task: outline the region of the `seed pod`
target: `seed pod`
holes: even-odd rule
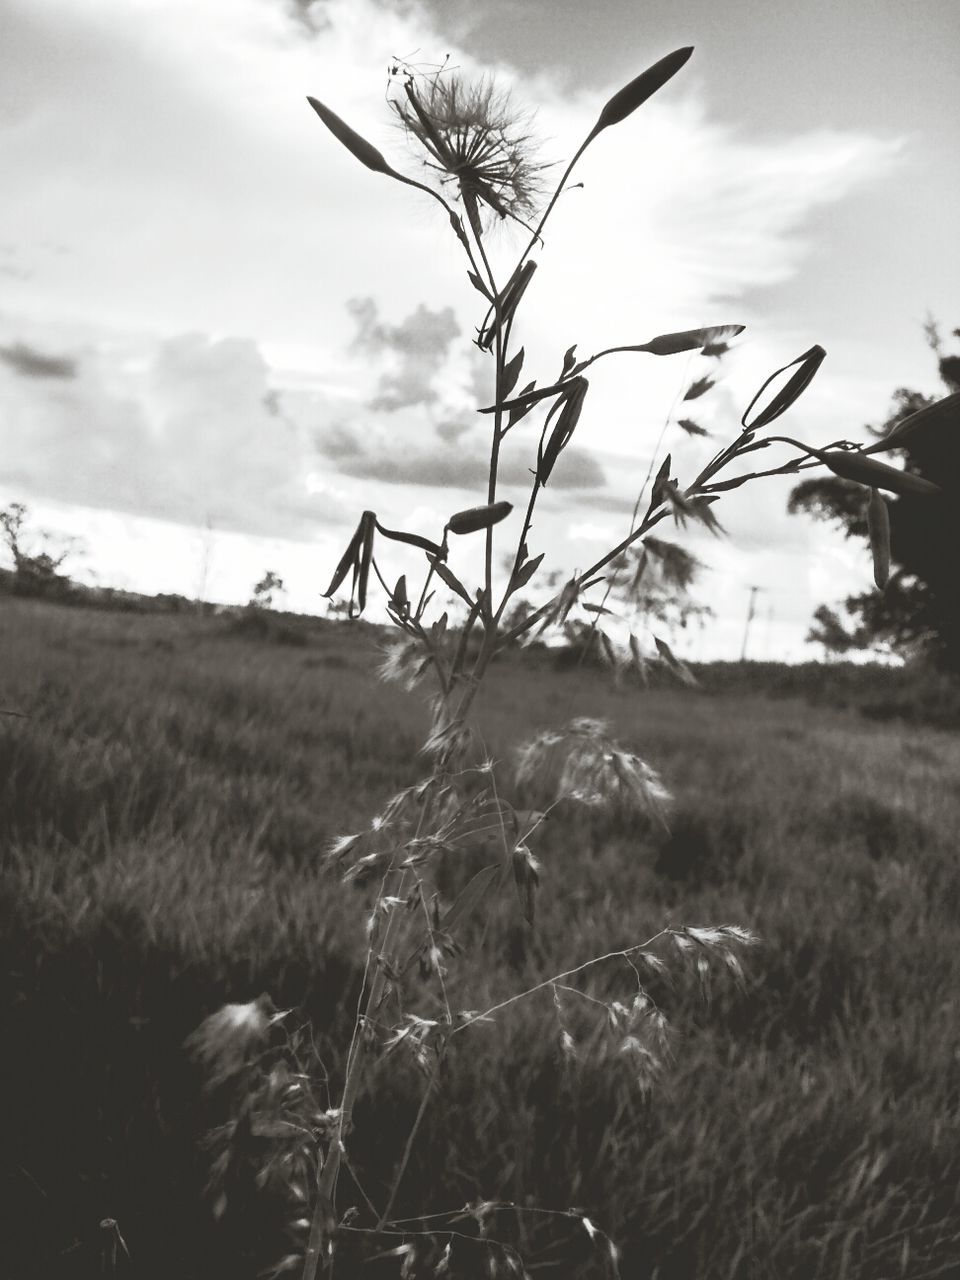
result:
[[[358,134],[330,109],[313,97],[308,96],[307,100],[331,133],[363,164],[369,169],[394,177],[400,177],[387,162],[380,151]]]
[[[867,511],[867,519],[874,571],[874,580],[879,590],[883,590],[889,578],[891,556],[890,551],[890,521],[888,508],[878,489],[871,487]]]
[[[860,452],[821,451],[811,450],[833,473],[843,478],[883,489],[898,494],[916,494],[931,495],[941,492],[940,487],[927,479],[895,468],[865,456]]]
[[[512,503],[503,500],[490,504],[464,510],[451,516],[446,527],[451,533],[462,535],[488,529],[506,518],[512,510]]]
[[[614,95],[605,105],[588,139],[591,139],[604,129],[625,119],[672,78],[689,59],[693,52],[693,46],[675,50],[647,69]]]

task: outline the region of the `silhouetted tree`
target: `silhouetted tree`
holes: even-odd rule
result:
[[[58,572],[73,548],[71,543],[57,554],[53,554],[47,549],[48,535],[42,532],[33,536],[40,536],[44,545],[40,551],[26,551],[25,542],[28,511],[24,503],[14,502],[0,512],[0,535],[10,551],[14,566],[13,590],[18,594],[29,596],[63,596],[70,590],[69,576]]]
[[[943,492],[935,496],[907,494],[885,499],[889,510],[892,571],[886,589],[849,597],[844,604],[849,623],[827,604],[819,606],[809,638],[835,652],[874,648],[906,656],[925,654],[947,669],[960,673],[960,417],[960,399],[934,420],[911,433],[898,451],[908,470],[935,482]],[[793,489],[787,506],[791,513],[805,512],[838,524],[850,538],[869,539],[866,514],[868,491],[863,486],[836,476],[806,480]],[[885,423],[871,432],[882,440],[903,418],[943,398],[901,388],[894,392],[892,411]],[[928,342],[937,357],[939,374],[947,393],[960,394],[960,355],[946,353],[934,323],[926,325]],[[960,328],[952,334],[960,339]]]

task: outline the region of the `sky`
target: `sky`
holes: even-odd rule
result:
[[[443,213],[428,197],[365,169],[329,135],[304,98],[319,97],[412,177],[425,177],[385,98],[392,60],[494,77],[531,116],[544,159],[557,165],[573,154],[612,92],[671,49],[693,44],[693,58],[652,100],[591,144],[551,218],[517,333],[526,351],[524,378],[553,379],[571,342],[581,356],[674,330],[731,322],[747,326],[725,358],[617,356],[595,364],[583,417],[541,500],[529,545],[563,579],[626,535],[638,489],[667,448],[682,483],[738,428],[739,417],[766,376],[818,342],[829,354],[814,384],[780,424],[809,444],[866,439],[865,424],[884,421],[895,386],[936,390],[935,362],[922,333],[928,316],[955,328],[960,269],[953,218],[960,204],[959,9],[954,0],[769,2],[474,0],[0,0],[0,505],[21,500],[55,547],[74,539],[66,566],[79,581],[243,603],[267,568],[284,577],[286,607],[318,613],[331,571],[365,508],[387,525],[436,538],[451,513],[485,499],[490,364],[471,342],[483,312]],[[785,512],[790,481],[766,480],[730,494],[715,508],[725,535],[689,528],[668,532],[702,561],[697,591],[713,618],[670,639],[689,658],[739,656],[751,586],[758,587],[750,656],[802,659],[813,609],[870,587],[869,554],[831,529]],[[501,493],[522,508],[536,439],[533,415],[505,441]],[[495,270],[505,272],[526,242],[509,224],[489,234]],[[419,554],[391,546],[382,553],[385,576],[419,573]],[[477,540],[460,540],[453,565],[474,573]],[[707,396],[685,403],[685,389],[708,372],[718,380]],[[688,437],[675,423],[691,417],[712,436]]]

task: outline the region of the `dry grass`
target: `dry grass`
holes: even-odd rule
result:
[[[595,672],[564,676],[511,661],[495,666],[479,712],[494,757],[537,728],[585,713],[609,717],[622,740],[662,772],[678,796],[669,834],[584,810],[557,810],[537,835],[543,869],[536,931],[529,930],[508,893],[487,928],[473,971],[473,1007],[483,1007],[601,952],[629,945],[669,924],[735,921],[757,929],[765,943],[748,957],[746,985],[679,972],[648,987],[681,1032],[670,1069],[650,1096],[587,1052],[569,1062],[549,992],[455,1038],[394,1213],[400,1217],[486,1199],[584,1210],[622,1246],[625,1276],[690,1277],[945,1276],[960,1254],[956,992],[960,988],[959,739],[944,732],[869,721],[789,700],[613,690]],[[378,655],[344,631],[295,649],[227,636],[212,620],[125,617],[5,601],[0,627],[5,663],[3,701],[31,718],[1,722],[4,1167],[8,1258],[19,1275],[96,1275],[98,1221],[116,1217],[139,1276],[206,1276],[253,1267],[251,1250],[212,1230],[198,1206],[204,1173],[194,1146],[205,1119],[182,1039],[224,1001],[249,1001],[264,992],[310,1019],[316,1049],[336,1085],[357,999],[363,946],[358,891],[320,870],[318,856],[329,835],[352,829],[415,775],[425,718],[415,699],[369,681]],[[350,1145],[351,1166],[373,1202],[381,1206],[423,1085],[417,1071],[391,1056],[372,1076]],[[495,1211],[488,1228],[534,1261],[563,1260],[562,1274],[601,1274],[599,1252],[575,1220]],[[593,969],[580,987],[600,999],[623,999],[629,988],[622,964]],[[576,1041],[589,1046],[594,1010],[566,995],[562,1014]]]

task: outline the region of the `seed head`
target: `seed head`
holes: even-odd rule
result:
[[[471,83],[455,72],[417,80],[408,72],[403,72],[402,85],[391,102],[408,137],[427,153],[426,165],[440,176],[441,183],[455,182],[473,226],[478,228],[478,203],[484,203],[502,218],[510,217],[522,223],[534,212],[541,194],[541,174],[547,166],[533,161],[532,142],[523,113],[515,107],[509,95],[487,78]]]

